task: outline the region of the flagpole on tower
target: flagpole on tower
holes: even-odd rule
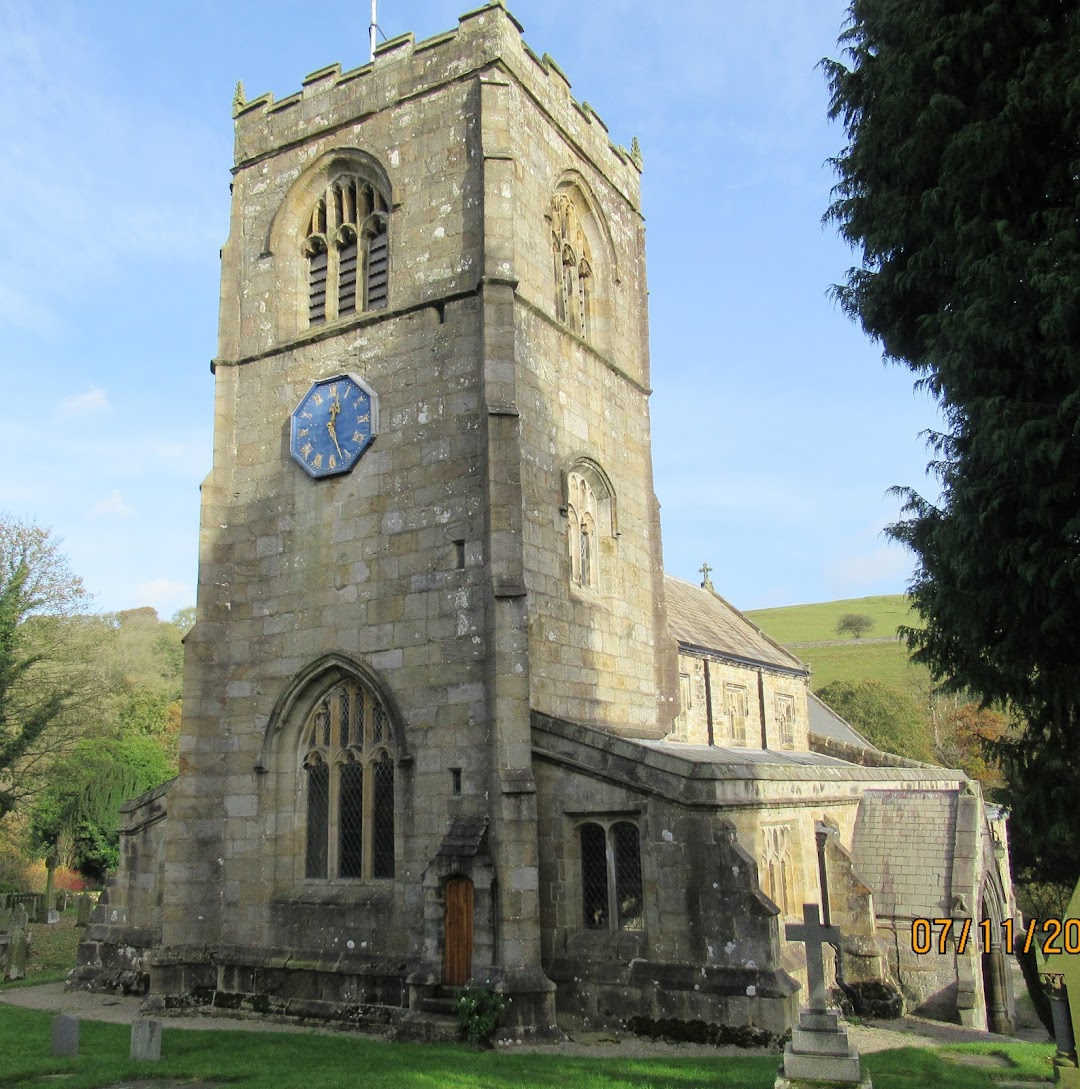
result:
[[[376,45],[377,19],[377,0],[371,0],[371,20],[369,30],[370,54],[370,60],[374,61],[375,57]]]

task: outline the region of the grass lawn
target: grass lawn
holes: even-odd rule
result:
[[[80,1056],[74,1060],[49,1058],[50,1014],[0,1005],[0,1087],[60,1086],[83,1089],[115,1085],[137,1077],[205,1079],[248,1089],[441,1089],[771,1089],[779,1061],[776,1055],[749,1054],[745,1057],[628,1059],[607,1055],[595,1059],[508,1051],[478,1052],[462,1047],[391,1044],[361,1036],[190,1030],[164,1027],[161,1062],[138,1064],[127,1059],[130,1031],[126,1026],[84,1021],[80,1027]],[[1033,1079],[1050,1076],[1050,1045],[978,1045],[952,1047],[949,1052],[1006,1055],[1008,1064],[991,1069],[957,1065],[945,1053],[910,1048],[864,1056],[876,1089],[988,1089],[996,1078]]]
[[[73,907],[61,914],[59,922],[52,925],[29,923],[30,942],[26,967],[26,978],[18,981],[0,981],[0,990],[13,987],[30,986],[42,983],[64,980],[75,965],[77,947],[84,931],[76,928],[77,909]]]

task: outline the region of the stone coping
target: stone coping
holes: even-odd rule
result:
[[[930,767],[868,767],[809,752],[793,753],[687,745],[677,742],[622,737],[611,731],[558,719],[534,711],[531,718],[534,756],[577,771],[586,776],[605,779],[646,794],[660,795],[678,803],[718,807],[775,804],[777,794],[786,794],[795,805],[802,792],[799,788],[813,786],[816,805],[832,801],[856,801],[865,789],[912,788],[955,791],[967,781],[962,772]],[[838,797],[826,798],[820,791],[820,784],[832,784]]]

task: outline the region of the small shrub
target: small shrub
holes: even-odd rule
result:
[[[459,1028],[463,1039],[476,1046],[489,1046],[499,1023],[504,1005],[502,997],[483,988],[466,987],[458,999],[456,1006]]]
[[[860,639],[862,635],[871,630],[874,624],[874,619],[870,615],[850,612],[840,616],[836,623],[835,630],[838,635],[849,634],[856,640]]]

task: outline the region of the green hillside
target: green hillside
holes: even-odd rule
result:
[[[871,617],[875,624],[862,640],[883,638],[895,635],[897,627],[903,624],[918,625],[918,616],[910,611],[906,595],[886,595],[750,611],[745,614],[773,638],[784,644],[808,641],[835,641],[839,639],[835,630],[837,621],[844,613],[860,613]]]
[[[857,683],[871,679],[908,692],[924,699],[930,688],[929,675],[925,668],[910,663],[906,645],[896,638],[897,626],[904,624],[917,625],[920,619],[910,611],[905,595],[887,595],[751,611],[745,614],[770,636],[788,647],[812,669],[811,687],[816,691],[835,680]],[[861,613],[871,617],[875,624],[861,640],[837,636],[836,622],[844,613]]]

